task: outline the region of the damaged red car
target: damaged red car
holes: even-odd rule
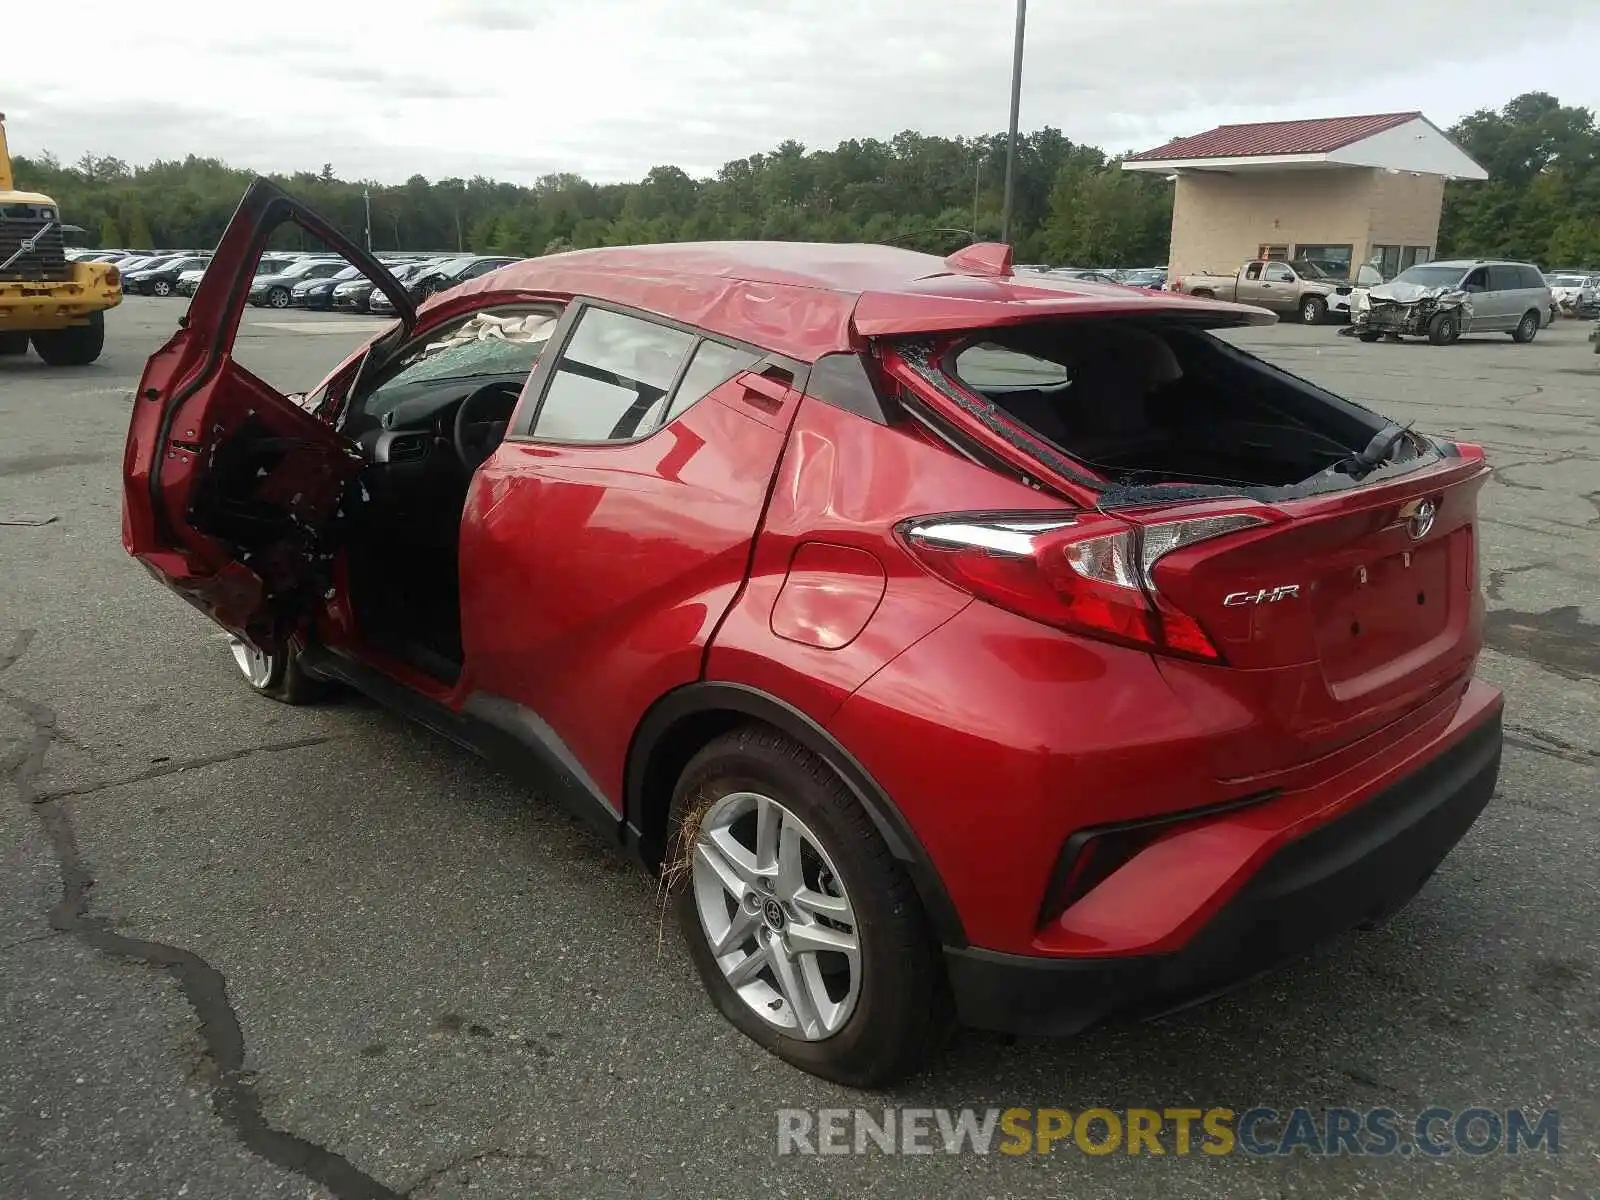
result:
[[[1481,448],[1425,436],[1258,359],[1215,333],[1271,319],[1261,309],[1012,272],[1007,248],[977,244],[946,259],[881,246],[750,243],[656,245],[557,254],[501,268],[416,307],[382,266],[268,181],[247,193],[177,334],[149,360],[134,403],[125,461],[124,544],[150,571],[229,631],[248,686],[292,704],[347,684],[521,774],[667,879],[691,957],[713,1002],[736,1027],[793,1065],[852,1085],[881,1085],[917,1069],[953,1023],[1033,1034],[1069,1034],[1113,1015],[1155,1015],[1218,991],[1344,930],[1382,920],[1416,893],[1490,800],[1500,763],[1501,697],[1472,675],[1482,635],[1474,506],[1488,472]],[[231,353],[256,257],[285,221],[337,248],[393,302],[399,319],[296,401],[244,370]]]

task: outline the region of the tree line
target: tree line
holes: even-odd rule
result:
[[[359,241],[370,210],[371,245],[378,250],[425,250],[532,255],[593,246],[723,238],[888,242],[946,254],[971,240],[999,237],[1006,137],[947,138],[906,131],[888,140],[851,139],[830,150],[811,150],[790,139],[772,151],[730,161],[709,178],[695,178],[676,166],[656,166],[639,182],[598,184],[571,173],[546,175],[525,187],[480,176],[431,180],[418,173],[399,186],[342,180],[331,165],[275,178]],[[1507,255],[1550,265],[1600,263],[1600,136],[1592,112],[1531,92],[1496,110],[1475,111],[1448,132],[1490,172],[1490,182],[1448,185],[1438,250],[1442,254]],[[1019,138],[1013,225],[1017,261],[1111,267],[1161,264],[1167,259],[1173,187],[1159,177],[1122,171],[1120,159],[1047,128]],[[70,166],[47,154],[15,159],[18,186],[49,193],[87,234],[86,244],[134,248],[214,246],[251,175],[213,158],[195,156],[134,167],[114,156],[89,154]]]

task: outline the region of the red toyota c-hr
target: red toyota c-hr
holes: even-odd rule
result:
[[[179,331],[148,363],[135,400],[125,462],[124,543],[154,574],[233,633],[236,661],[256,691],[293,704],[340,680],[530,777],[667,878],[704,986],[729,1021],[791,1064],[847,1084],[880,1085],[916,1068],[950,1022],[1032,1033],[1070,1034],[1109,1014],[1162,1012],[1407,903],[1474,820],[1494,790],[1501,746],[1499,693],[1472,678],[1481,632],[1474,503],[1488,472],[1481,448],[1425,437],[1252,357],[1211,332],[1273,319],[1260,309],[1012,272],[1006,247],[975,245],[945,260],[889,247],[776,243],[679,244],[573,252],[513,264],[415,307],[380,264],[264,180],[247,192]],[[399,319],[294,403],[240,367],[231,354],[256,256],[285,220],[336,246],[392,300]]]

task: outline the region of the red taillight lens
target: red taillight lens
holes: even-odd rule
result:
[[[996,606],[1062,629],[1149,650],[1215,661],[1221,656],[1201,625],[1158,592],[1150,572],[1165,553],[1229,532],[1264,523],[1264,518],[1243,513],[1140,525],[1098,513],[1073,512],[1057,514],[960,514],[923,518],[902,523],[899,530],[903,542],[930,572]]]
[[[106,271],[105,276],[105,281],[107,285],[117,285],[120,281],[120,271],[114,266],[109,266]]]

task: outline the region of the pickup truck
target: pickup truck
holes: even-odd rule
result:
[[[1172,289],[1187,294],[1256,305],[1284,314],[1294,314],[1305,324],[1320,324],[1331,312],[1348,318],[1353,287],[1349,281],[1328,276],[1311,263],[1256,260],[1244,264],[1233,276],[1202,273],[1180,277]]]

